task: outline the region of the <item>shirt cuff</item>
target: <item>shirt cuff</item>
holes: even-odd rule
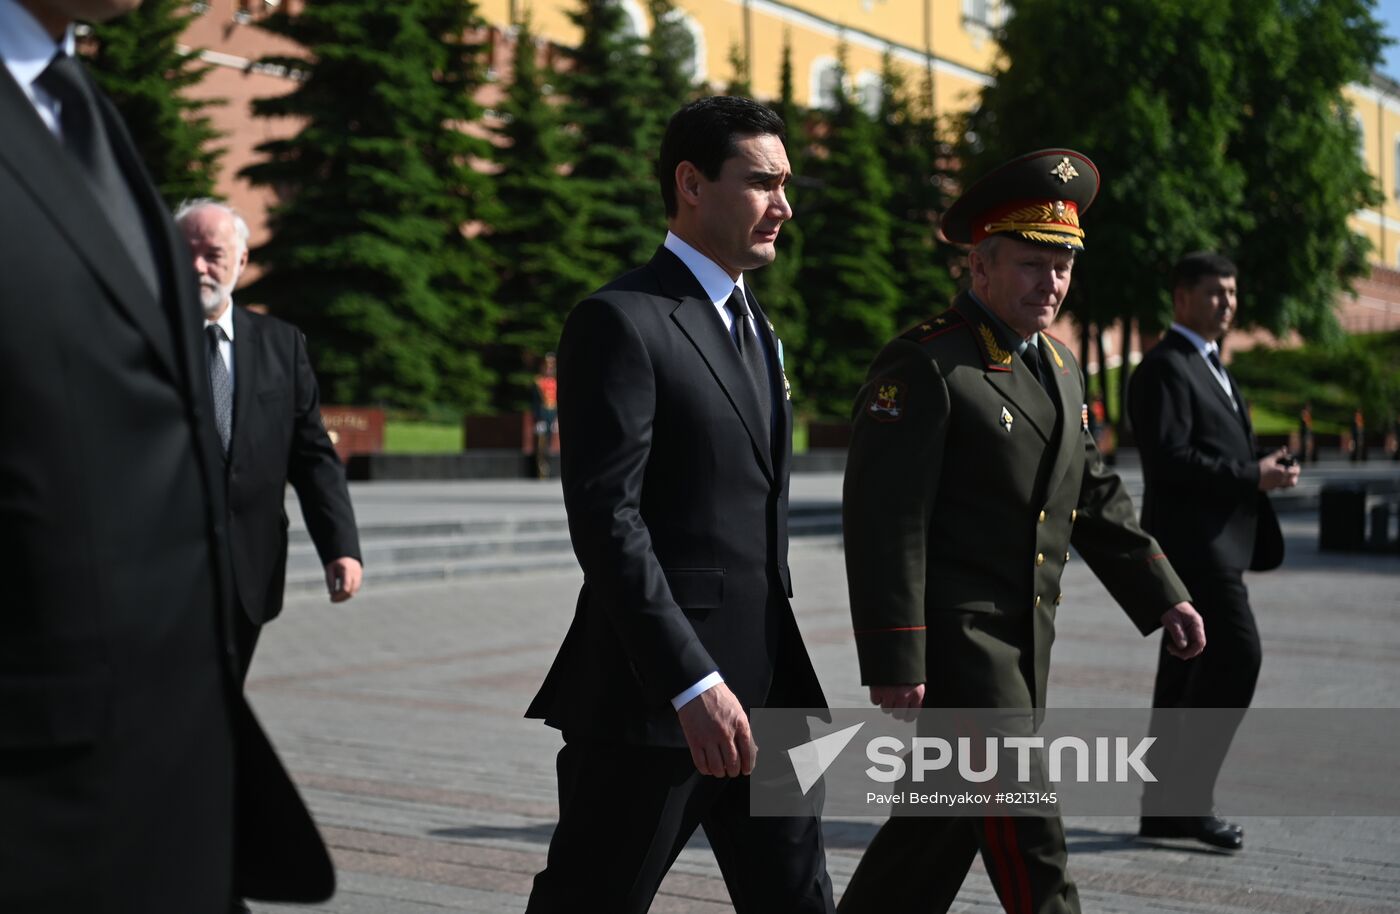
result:
[[[724,682],[723,678],[719,672],[715,671],[706,676],[690,687],[672,699],[673,708],[678,711],[692,700],[715,686]]]

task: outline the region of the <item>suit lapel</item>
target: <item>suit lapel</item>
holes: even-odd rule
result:
[[[6,124],[5,141],[0,143],[0,167],[7,167],[50,218],[106,288],[119,309],[146,338],[164,371],[174,380],[180,379],[170,323],[157,300],[131,262],[121,241],[88,189],[87,181],[37,115],[27,97],[5,69],[0,66],[0,124]],[[124,166],[134,158],[125,129],[115,124],[99,94],[99,105],[116,154]],[[140,203],[143,180],[128,180]]]
[[[1055,458],[1049,478],[1050,482],[1047,492],[1054,492],[1065,476],[1074,459],[1076,451],[1083,450],[1082,427],[1075,429],[1075,419],[1081,419],[1085,405],[1082,399],[1082,391],[1074,385],[1067,362],[1048,335],[1040,333],[1040,343],[1049,360],[1045,367],[1049,371],[1052,385],[1058,394],[1061,422],[1061,432]]]
[[[1232,393],[1226,393],[1207,361],[1191,341],[1176,331],[1169,331],[1172,342],[1185,357],[1188,368],[1188,376],[1198,389],[1206,391],[1205,398],[1213,400],[1223,414],[1222,420],[1240,431],[1248,448],[1252,451],[1252,439],[1247,416],[1243,414],[1243,402],[1239,397],[1232,378],[1227,374]]]
[[[745,283],[745,293],[759,328],[760,340],[767,353],[767,359],[771,402],[774,410],[775,427],[773,433],[778,436],[773,448],[777,477],[781,478],[791,457],[791,404],[788,398],[785,374],[778,351],[778,341],[774,328]]]
[[[1239,408],[1238,419],[1243,428],[1251,450],[1254,448],[1254,434],[1247,404],[1244,399],[1240,390],[1234,380],[1233,376],[1227,370],[1226,377],[1230,385],[1233,399]]]
[[[247,314],[236,306],[232,306],[233,312],[234,336],[233,340],[234,382],[234,404],[230,459],[252,446],[250,439],[253,432],[251,420],[251,406],[253,379],[258,376],[258,367],[254,364],[258,357],[258,329],[254,321],[248,319]]]
[[[1001,345],[997,332],[977,305],[969,299],[961,298],[955,305],[969,325],[984,360],[984,378],[1004,398],[1012,403],[1046,442],[1051,440],[1057,416],[1055,406],[1046,395],[1045,391],[1023,363],[1019,363],[1014,353]],[[1012,414],[1012,428],[1017,416]]]
[[[768,425],[736,347],[716,309],[684,264],[669,251],[661,248],[649,264],[660,278],[665,296],[680,300],[670,316],[698,352],[744,425],[763,470],[770,479],[776,479],[767,431]]]

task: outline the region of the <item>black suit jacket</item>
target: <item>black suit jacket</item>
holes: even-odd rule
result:
[[[360,558],[360,547],[344,469],[322,424],[319,409],[319,391],[301,332],[289,323],[235,307],[233,344],[235,388],[231,445],[228,460],[229,528],[236,594],[243,611],[256,625],[270,621],[281,612],[285,578],[288,520],[285,511],[285,486],[289,481],[297,493],[306,523],[323,565],[339,557]]]
[[[1194,563],[1233,570],[1274,568],[1283,560],[1283,543],[1277,519],[1267,496],[1259,490],[1258,450],[1243,399],[1231,381],[1239,412],[1193,344],[1181,334],[1170,330],[1141,363],[1131,381],[1129,395],[1130,418],[1141,455],[1146,487],[1142,507],[1142,526],[1155,536],[1174,564]]]
[[[219,447],[208,412],[212,407],[200,344],[198,299],[187,253],[115,112],[98,93],[106,130],[145,221],[161,284],[156,293],[146,286],[80,173],[4,67],[0,66],[0,457],[0,860],[0,911],[64,912],[115,909],[172,913],[223,910],[232,892],[310,900],[330,895],[334,875],[314,826],[241,696],[229,639],[231,597]]]
[[[559,413],[563,485],[572,542],[586,577],[572,625],[544,684],[527,712],[574,736],[605,736],[645,745],[683,747],[686,743],[669,700],[716,669],[746,708],[767,704],[822,708],[826,703],[792,615],[786,550],[791,416],[772,335],[755,303],[751,303],[773,366],[771,406],[760,403],[720,315],[688,268],[663,247],[648,264],[603,288],[573,309],[559,345]]]

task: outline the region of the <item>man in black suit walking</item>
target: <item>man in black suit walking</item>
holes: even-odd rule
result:
[[[1239,849],[1243,843],[1243,828],[1207,813],[1212,806],[1215,781],[1239,719],[1200,721],[1186,734],[1182,708],[1248,708],[1261,664],[1260,642],[1242,571],[1271,569],[1282,562],[1284,542],[1266,492],[1295,485],[1300,471],[1284,449],[1259,456],[1246,403],[1220,360],[1219,342],[1230,328],[1236,311],[1237,269],[1225,256],[1203,252],[1184,256],[1173,269],[1171,285],[1175,323],[1137,369],[1130,386],[1128,408],[1142,458],[1145,485],[1141,525],[1156,538],[1188,588],[1211,636],[1209,646],[1200,656],[1186,660],[1172,656],[1164,641],[1155,685],[1152,762],[1167,774],[1144,794],[1141,836],[1193,838],[1216,847]]]
[[[791,411],[778,340],[744,281],[744,273],[771,263],[779,228],[792,215],[783,190],[790,176],[782,119],[747,98],[711,97],[690,104],[672,116],[661,146],[659,176],[670,232],[649,263],[602,288],[573,309],[563,332],[558,356],[562,476],[572,541],[586,578],[572,626],[528,714],[564,731],[565,745],[557,759],[561,816],[527,910],[533,914],[581,909],[627,914],[646,911],[663,876],[698,824],[707,832],[738,913],[831,912],[834,908],[817,818],[749,818],[749,778],[756,752],[746,713],[755,706],[825,707],[825,700],[791,612],[787,536]]]
[[[184,203],[174,217],[191,249],[205,321],[206,353],[214,402],[214,417],[223,452],[227,483],[229,532],[237,603],[234,626],[242,674],[246,678],[261,627],[281,613],[288,546],[284,488],[289,481],[296,490],[306,524],[324,567],[327,588],[333,603],[351,599],[363,580],[358,535],[344,470],[320,419],[318,386],[299,329],[274,318],[232,306],[232,293],[248,260],[248,228],[235,211],[217,200],[203,199]]]
[[[0,0],[0,456],[0,815],[0,911],[53,914],[87,911],[185,914],[226,911],[231,895],[315,901],[333,892],[333,875],[324,845],[239,691],[229,634],[231,595],[218,450],[196,319],[196,292],[177,234],[117,114],[74,57],[73,19],[103,21],[138,5],[136,0]]]

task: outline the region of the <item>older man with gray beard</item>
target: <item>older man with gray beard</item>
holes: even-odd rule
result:
[[[234,613],[234,633],[242,675],[246,677],[262,625],[276,617],[282,606],[287,554],[287,519],[284,508],[285,485],[290,481],[298,495],[303,515],[324,569],[331,601],[347,601],[358,591],[362,577],[359,540],[344,471],[320,419],[318,386],[299,329],[277,319],[232,306],[232,292],[248,262],[248,229],[243,219],[227,205],[211,198],[183,203],[174,218],[189,245],[205,317],[206,350],[215,424],[223,449],[228,498],[228,524],[236,600],[241,611]]]

